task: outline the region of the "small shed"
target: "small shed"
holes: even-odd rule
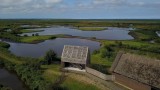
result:
[[[69,70],[69,69],[72,70],[81,71],[85,71],[86,66],[90,63],[90,59],[89,55],[90,56],[88,47],[86,46],[76,46],[68,45],[64,45],[64,46],[61,58],[61,62],[62,68]]]
[[[111,69],[110,69],[113,75],[115,75],[115,82],[117,82],[130,88],[134,90],[160,90],[160,60],[143,56],[128,53],[120,52],[119,52],[115,60],[112,65]]]

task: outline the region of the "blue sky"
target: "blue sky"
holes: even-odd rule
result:
[[[1,19],[6,18],[48,18],[67,19],[160,19],[160,0],[0,0],[0,17]]]

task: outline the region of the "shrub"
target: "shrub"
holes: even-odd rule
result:
[[[93,54],[97,54],[101,52],[99,50],[95,50],[94,49]]]
[[[39,36],[38,32],[37,34],[36,32],[35,36]]]
[[[46,52],[46,54],[44,58],[44,62],[49,65],[50,64],[55,61],[57,61],[57,57],[56,53],[52,50],[48,50],[50,51]]]
[[[25,34],[24,37],[27,37],[29,35]]]

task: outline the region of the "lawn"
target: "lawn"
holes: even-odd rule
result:
[[[59,70],[60,70],[60,65],[56,64],[52,65],[42,65],[41,68],[45,70],[44,71],[43,75],[46,80],[51,82],[54,83],[61,74]]]
[[[83,80],[85,79],[81,80],[83,78],[84,78],[86,77],[82,75],[78,75],[78,76],[75,74],[69,73],[71,74],[68,74],[64,81],[63,81],[59,84],[61,85],[59,86],[65,90],[101,90],[94,85],[88,82],[84,82]],[[52,65],[42,65],[41,67],[44,71],[43,77],[48,81],[54,84],[55,81],[59,79],[57,78],[59,78],[61,74],[60,69],[60,65],[58,64],[54,64]],[[77,78],[78,77],[80,78]]]
[[[79,81],[76,80],[72,78],[67,78],[62,85],[62,87],[66,88],[67,86],[67,90],[101,90],[95,86],[91,84],[86,83]],[[77,78],[78,78],[78,77],[77,76]]]
[[[80,27],[77,29],[84,31],[98,31],[107,30],[107,28],[103,27]]]

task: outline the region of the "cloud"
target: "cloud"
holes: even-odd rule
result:
[[[62,0],[43,0],[47,3],[53,4],[62,2]]]
[[[7,13],[12,13],[16,12],[14,13],[21,12],[28,12],[28,13],[32,12],[36,11],[35,12],[44,10],[45,11],[50,10],[54,7],[56,7],[56,5],[61,3],[63,1],[61,0],[1,0],[0,7],[0,12]]]
[[[0,6],[1,5],[5,5],[3,6],[12,5],[19,5],[22,4],[20,5],[25,4],[31,2],[33,0],[1,0]]]
[[[73,2],[74,1],[68,0],[1,0],[0,5],[0,12],[3,13],[14,13],[23,12],[27,13],[38,12],[48,12],[46,11],[52,12],[50,11],[54,12],[67,11],[65,12],[74,11],[78,11],[76,12],[82,11],[80,12],[87,11],[100,11],[109,10],[114,10],[122,8],[129,8],[127,7],[135,8],[133,7],[138,8],[144,7],[147,8],[155,8],[159,7],[160,9],[160,2],[157,0],[153,0],[157,2],[153,2],[148,0],[77,0]],[[146,2],[147,1],[149,2]]]

